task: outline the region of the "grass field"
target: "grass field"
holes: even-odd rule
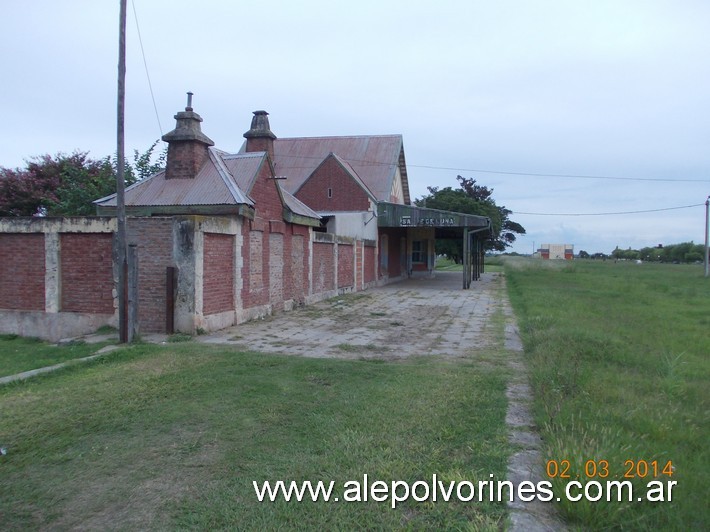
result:
[[[463,264],[457,264],[453,261],[443,257],[437,257],[436,266],[436,271],[463,271]],[[503,272],[502,261],[497,257],[486,257],[484,267],[485,272]]]
[[[75,359],[90,356],[107,343],[91,344],[80,342],[59,346],[33,338],[25,338],[14,335],[0,335],[0,377],[12,375],[34,369],[53,365]]]
[[[710,476],[710,280],[702,277],[702,267],[692,266],[579,261],[572,263],[512,260],[506,261],[506,278],[511,300],[519,320],[536,398],[536,415],[545,443],[545,458],[559,462],[569,460],[571,479],[555,479],[558,497],[565,483],[577,476],[599,480],[623,479],[630,468],[633,484],[640,489],[653,479],[653,461],[657,461],[658,479],[678,481],[670,502],[595,503],[561,502],[562,512],[570,524],[595,529],[710,530],[710,513],[707,499]],[[608,462],[609,477],[601,479],[602,460]],[[670,460],[673,464],[672,477],[661,472]]]
[[[487,480],[490,473],[504,479],[510,449],[505,423],[508,354],[501,347],[456,360],[424,357],[395,362],[327,360],[247,353],[185,341],[161,346],[138,345],[109,354],[106,358],[24,382],[0,387],[0,446],[8,450],[0,459],[0,523],[2,529],[173,529],[177,528],[224,529],[499,529],[507,526],[505,504],[405,502],[393,509],[386,503],[258,502],[251,481],[280,480],[336,481],[336,491],[348,480],[375,479],[413,481],[429,479],[435,472],[441,481]],[[572,529],[710,530],[708,505],[710,420],[710,283],[695,266],[578,261],[571,263],[506,259],[505,268],[508,290],[519,321],[535,397],[535,415],[544,443],[544,457],[562,467],[568,461],[570,478],[554,478],[557,505]],[[632,460],[635,495],[654,477],[677,482],[671,502],[568,502],[562,490],[569,480],[623,480],[629,466]],[[34,349],[51,362],[87,355],[24,339],[0,336],[0,352],[15,354],[3,359],[5,373],[27,368],[26,358]]]
[[[501,529],[508,513],[503,503],[401,503],[393,510],[388,503],[258,502],[251,481],[280,480],[334,480],[337,488],[348,480],[376,479],[413,481],[430,479],[435,472],[442,481],[488,479],[490,473],[504,478],[509,449],[505,424],[507,367],[504,354],[493,352],[456,360],[423,357],[397,362],[326,360],[257,354],[185,342],[161,346],[141,345],[114,352],[106,358],[22,383],[0,387],[0,446],[7,447],[7,455],[0,457],[0,522],[5,530],[88,528],[93,529],[380,529]]]

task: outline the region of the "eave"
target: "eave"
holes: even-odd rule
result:
[[[233,215],[242,216],[249,219],[254,219],[254,209],[248,205],[242,204],[234,205],[178,205],[174,206],[170,205],[166,206],[126,206],[126,215],[138,217],[184,215]],[[101,206],[97,206],[97,216],[116,216],[116,207]]]

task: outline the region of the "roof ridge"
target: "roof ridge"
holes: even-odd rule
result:
[[[280,137],[274,140],[274,142],[282,141],[314,139],[314,140],[333,139],[351,139],[355,138],[359,139],[370,138],[399,137],[403,137],[402,133],[391,133],[393,134],[361,135],[342,135],[320,136],[312,136],[290,137]]]
[[[350,162],[334,152],[332,152],[328,155],[335,158],[356,181],[370,196],[374,200],[376,201],[376,197],[370,188],[361,177]]]
[[[253,152],[246,152],[242,153],[238,152],[235,153],[223,152],[227,155],[221,156],[225,159],[246,158],[262,157],[268,152],[262,151],[255,151]],[[223,150],[218,150],[221,151]]]
[[[221,150],[209,148],[210,157],[225,185],[232,196],[237,203],[250,204],[253,206],[253,201],[250,200],[245,192],[241,191],[237,184],[234,177],[225,164],[222,155],[219,153]]]

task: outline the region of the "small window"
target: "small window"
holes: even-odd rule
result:
[[[426,262],[426,247],[424,241],[412,241],[412,263],[422,263]]]
[[[332,188],[328,188],[327,191],[327,196],[328,198],[332,198]]]

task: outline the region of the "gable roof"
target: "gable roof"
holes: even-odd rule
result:
[[[246,205],[254,208],[254,203],[238,184],[253,181],[266,157],[263,152],[248,153],[241,156],[236,161],[233,157],[228,165],[223,158],[226,154],[214,148],[209,148],[209,157],[194,179],[165,179],[165,170],[161,171],[126,188],[125,193],[125,207],[188,206]],[[116,193],[93,202],[100,208],[116,208]]]
[[[403,184],[405,203],[409,203],[409,193],[403,147],[402,135],[370,135],[363,136],[278,138],[273,141],[274,151],[274,165],[276,174],[288,178],[283,182],[283,188],[292,194],[296,192],[323,161],[332,153],[352,171],[377,201],[389,201],[395,177],[399,168]],[[239,153],[245,152],[244,144]]]
[[[310,218],[321,219],[321,214],[317,213],[291,194],[282,188],[281,191],[285,207],[292,213],[298,216]]]
[[[209,157],[194,179],[165,179],[165,169],[126,188],[125,193],[125,205],[128,210],[143,214],[158,213],[198,213],[202,211],[213,214],[226,213],[238,213],[252,218],[255,203],[249,194],[263,165],[267,162],[266,152],[253,152],[233,155],[210,146]],[[316,226],[320,224],[320,216],[285,190],[280,189],[287,217],[297,223]],[[117,207],[116,193],[94,201],[100,213],[113,211]]]
[[[360,186],[368,197],[377,202],[377,199],[350,164],[336,154],[331,152],[316,168],[311,175],[323,166],[330,159],[335,160],[338,164],[346,173],[352,179]],[[294,193],[297,194],[298,192],[309,180],[307,177]]]

